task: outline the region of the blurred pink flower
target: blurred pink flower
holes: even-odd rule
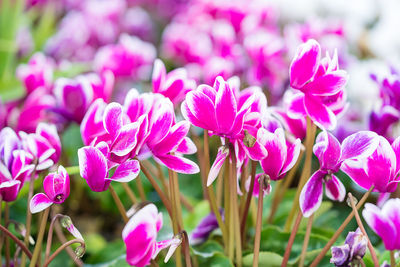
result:
[[[35,194],[32,198],[30,202],[30,209],[31,213],[36,213],[46,209],[53,204],[60,204],[64,202],[69,195],[70,191],[70,179],[68,174],[64,167],[60,165],[57,172],[51,173],[44,178],[43,183],[44,193]]]

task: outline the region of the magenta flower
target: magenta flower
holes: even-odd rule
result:
[[[365,207],[362,213],[365,220],[370,227],[382,240],[387,250],[400,250],[400,198],[390,199],[383,205],[382,209],[374,205],[369,203],[365,204]]]
[[[3,201],[14,201],[16,198],[26,179],[30,176],[34,169],[34,165],[32,163],[32,156],[27,152],[22,149],[22,142],[11,128],[7,127],[0,130],[0,194]]]
[[[299,156],[301,145],[301,140],[297,139],[292,143],[288,142],[285,138],[285,134],[283,129],[281,128],[276,129],[274,132],[270,132],[264,128],[260,128],[257,133],[257,138],[261,144],[268,151],[268,155],[261,160],[260,163],[264,173],[268,175],[271,180],[278,180],[283,179],[285,175],[295,164]]]
[[[186,69],[180,68],[175,69],[167,74],[164,63],[160,59],[156,59],[154,63],[152,78],[153,92],[155,93],[159,93],[170,99],[174,105],[180,104],[184,99],[186,94],[190,91],[194,90],[196,86],[195,81],[189,78]]]
[[[290,86],[300,92],[292,96],[291,103],[288,109],[288,114],[294,118],[306,115],[310,117],[315,124],[321,128],[331,130],[336,127],[336,115],[343,111],[345,107],[345,100],[346,96],[344,91],[344,87],[348,79],[346,71],[339,70],[337,54],[335,53],[332,59],[328,55],[321,60],[321,50],[320,46],[316,41],[312,39],[301,45],[300,45],[292,62],[290,68]]]
[[[157,235],[163,225],[162,214],[158,212],[157,207],[153,204],[148,204],[133,215],[125,226],[122,232],[122,237],[126,247],[126,261],[131,265],[141,267],[150,264],[150,260],[155,258],[161,250],[170,247],[170,248],[164,261],[167,262],[181,242],[181,238],[174,238],[167,240],[157,242]]]
[[[94,69],[100,73],[106,70],[110,70],[116,78],[121,77],[128,77],[134,79],[146,79],[151,71],[151,65],[156,56],[156,51],[154,47],[151,43],[144,42],[137,38],[122,33],[119,40],[119,43],[115,45],[108,45],[100,48],[96,54],[94,61]]]
[[[33,161],[36,165],[36,171],[40,171],[48,168],[52,166],[57,163],[60,157],[61,151],[61,142],[56,129],[55,125],[44,123],[39,123],[36,129],[36,133],[27,134],[23,132],[19,132],[21,137],[24,150],[28,151],[33,157]]]
[[[262,173],[261,174],[257,174],[255,177],[253,190],[252,195],[257,198],[259,197],[260,183],[260,177],[265,174]],[[271,193],[272,187],[269,181],[263,189],[263,197]],[[249,192],[250,188],[251,177],[250,177],[246,180],[245,187],[247,192]],[[265,182],[267,182],[266,180]]]
[[[317,137],[313,150],[318,159],[321,167],[312,175],[303,188],[300,195],[300,207],[304,217],[308,217],[316,211],[321,204],[323,195],[323,186],[325,183],[325,193],[328,198],[337,201],[343,201],[346,193],[344,185],[341,182],[334,174],[341,168],[344,161],[351,161],[361,158],[365,158],[372,154],[378,144],[378,139],[375,133],[368,131],[361,131],[347,137],[341,145],[337,139],[330,133],[323,131]]]
[[[399,175],[400,166],[399,162],[400,150],[400,136],[390,145],[388,141],[382,136],[378,136],[378,145],[367,158],[357,158],[359,159],[345,161],[341,168],[341,170],[351,177],[358,185],[367,190],[372,186],[375,186],[374,190],[382,193],[389,192],[394,192],[400,180]]]
[[[43,182],[44,193],[39,193],[33,196],[30,202],[30,209],[31,213],[36,213],[46,209],[53,204],[60,204],[64,202],[69,195],[70,191],[70,180],[69,176],[64,167],[60,165],[57,172],[51,173],[46,176]]]
[[[28,64],[24,64],[20,65],[17,69],[17,76],[23,83],[26,89],[28,95],[38,88],[43,88],[49,90],[52,84],[53,72],[53,62],[42,53],[35,53],[29,60]]]

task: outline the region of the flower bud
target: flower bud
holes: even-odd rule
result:
[[[339,246],[335,246],[331,248],[332,253],[332,257],[330,260],[330,262],[334,264],[336,266],[340,266],[345,264],[348,263],[348,260],[350,252],[350,248],[348,244],[344,244],[346,245]]]
[[[250,148],[254,146],[256,142],[256,138],[251,135],[247,130],[244,130],[244,136],[245,134],[243,141],[244,145]]]
[[[75,253],[77,258],[82,258],[85,253],[85,247],[81,246],[80,246],[75,249]]]

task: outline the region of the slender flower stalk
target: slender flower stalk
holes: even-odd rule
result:
[[[32,258],[32,254],[24,243],[20,240],[7,229],[7,228],[0,224],[0,230],[4,233],[16,243],[28,257],[30,259]]]
[[[6,266],[10,266],[10,245],[9,240],[7,236],[5,236],[5,252]],[[4,219],[6,227],[7,226],[9,222],[9,211],[8,202],[5,202]]]
[[[299,212],[300,209],[299,204],[299,198],[301,191],[311,174],[311,163],[313,149],[312,149],[314,142],[316,130],[316,126],[313,123],[309,117],[307,117],[307,133],[305,145],[306,149],[305,162],[304,160],[303,170],[296,193],[292,207],[287,219],[284,229],[286,232],[290,230],[295,213]]]
[[[142,182],[139,176],[138,179],[135,179],[141,201],[146,201],[146,196],[143,186]]]
[[[81,245],[79,248],[83,248],[83,252],[85,250],[85,244],[83,240],[79,239],[74,239],[65,243],[58,248],[47,260],[44,264],[43,267],[47,267],[55,258],[58,254],[68,247],[73,244],[78,243]],[[79,256],[78,254],[77,257]],[[84,254],[80,254],[82,255]]]
[[[234,231],[236,254],[236,262],[237,266],[241,267],[242,265],[242,247],[240,227],[239,209],[238,204],[237,194],[238,190],[237,185],[238,187],[236,171],[237,169],[236,159],[234,151],[232,144],[230,147],[232,158],[232,169],[230,178],[231,192],[232,201],[233,221]]]
[[[299,267],[303,267],[307,251],[309,241],[312,228],[313,220],[313,215],[314,217],[313,213],[308,219],[307,225],[305,238],[304,239],[302,251],[300,257]]]
[[[246,201],[244,209],[241,220],[241,227],[242,239],[244,239],[245,235],[246,222],[248,214],[252,196],[253,195],[252,193],[254,189],[254,187],[256,171],[257,162],[255,161],[250,161],[252,162],[251,165],[251,179],[250,183],[249,192],[247,195]]]
[[[137,199],[133,191],[129,186],[128,183],[122,183],[123,187],[132,203],[133,204],[138,203]]]
[[[80,173],[80,169],[79,166],[69,166],[71,167],[66,167],[65,170],[67,171],[68,175],[73,176],[71,175],[76,175]]]
[[[257,214],[257,218],[255,232],[254,247],[254,251],[253,256],[254,254],[253,263],[253,267],[257,267],[258,265],[259,259],[259,255],[261,236],[262,221],[263,207],[263,201],[264,191],[263,193],[265,181],[265,176],[261,175],[259,179],[259,184],[260,184],[259,188],[258,203]],[[249,194],[252,194],[253,190],[249,190]],[[254,182],[253,185],[254,187]]]
[[[120,199],[118,195],[115,191],[112,185],[110,185],[109,188],[109,190],[113,198],[115,203],[116,203],[118,209],[125,223],[127,223],[129,220],[128,216],[126,215],[126,211],[121,200]]]
[[[36,265],[36,261],[37,263],[41,254],[41,248],[45,230],[49,213],[50,208],[47,208],[43,213],[42,218],[39,229],[39,232],[36,241],[36,243],[32,257],[29,267],[32,267]]]
[[[334,234],[332,237],[325,246],[320,253],[314,260],[311,264],[310,267],[314,267],[318,266],[319,262],[323,259],[327,252],[337,239],[343,231],[349,222],[350,222],[354,215],[354,210],[352,210],[352,211],[348,216],[343,222],[342,224]],[[369,190],[365,193],[356,206],[356,210],[358,210],[364,203],[374,188],[374,186],[371,186]]]
[[[348,199],[352,208],[354,212],[357,223],[360,229],[366,238],[368,243],[368,247],[370,251],[371,255],[373,261],[375,266],[380,264],[379,263],[379,262],[376,254],[372,244],[369,239],[365,229],[363,225],[357,209],[356,208],[354,198],[353,196],[349,191],[348,195]]]
[[[395,252],[396,251],[392,250],[390,252],[390,258],[391,262],[390,266],[393,267],[397,266],[396,265]]]
[[[26,221],[25,225],[26,229],[26,233],[24,239],[24,243],[27,247],[29,244],[29,238],[31,230],[32,213],[31,213],[29,209],[27,208],[26,215]],[[34,190],[34,183],[35,173],[35,169],[34,169],[30,177],[29,184],[29,189],[27,202],[27,206],[28,208],[30,206],[30,203],[33,196]],[[24,253],[21,257],[21,262],[20,266],[23,267],[25,267],[26,260],[26,256]]]
[[[47,240],[46,244],[45,257],[45,263],[46,261],[50,255],[50,251],[52,242],[54,226],[56,222],[59,218],[63,216],[62,214],[57,214],[54,216],[53,217],[49,227]]]
[[[182,231],[183,239],[183,243],[185,258],[186,267],[191,267],[192,265],[190,255],[189,239],[186,231]]]
[[[301,212],[299,212],[296,219],[295,223],[290,235],[288,242],[288,244],[285,251],[281,266],[284,267],[285,265],[286,267],[289,260],[290,254],[295,238],[298,229],[303,216]]]

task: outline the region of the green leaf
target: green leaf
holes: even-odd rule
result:
[[[279,267],[281,265],[283,258],[282,256],[276,253],[267,251],[261,251],[259,254],[259,266]],[[253,261],[254,253],[246,255],[243,259],[243,265],[246,266],[253,266]]]
[[[199,246],[192,247],[192,251],[194,255],[195,255],[200,266],[203,265],[203,266],[222,267],[229,267],[233,266],[233,265],[229,258],[224,254],[224,250],[222,246],[222,245],[215,241],[211,240],[210,240]]]
[[[124,255],[120,255],[120,256],[108,262],[97,264],[85,264],[85,266],[90,267],[130,267],[130,265],[126,262],[125,255],[124,253]]]

